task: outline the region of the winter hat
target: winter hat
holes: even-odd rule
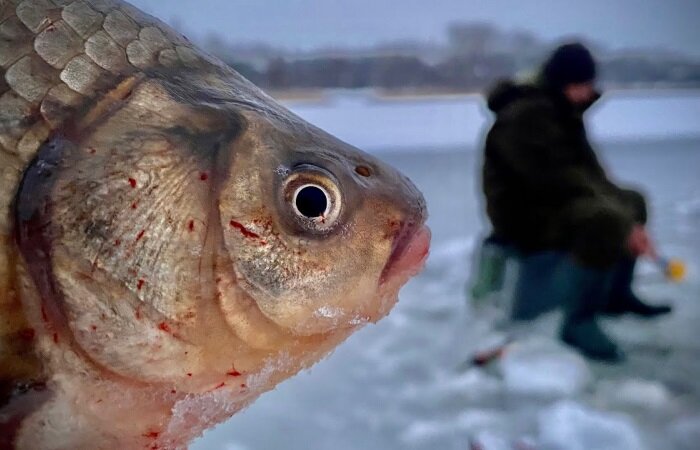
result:
[[[589,50],[583,45],[579,43],[571,43],[560,46],[556,49],[545,63],[543,69],[543,74],[545,78],[554,88],[561,88],[572,83],[579,83],[591,81],[596,78],[596,64]]]

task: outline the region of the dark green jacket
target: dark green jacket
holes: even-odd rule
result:
[[[546,88],[544,84],[518,85],[511,82],[503,82],[496,86],[488,95],[488,106],[496,114],[496,120],[486,138],[483,172],[483,188],[485,195],[487,213],[497,237],[511,242],[527,251],[565,248],[570,242],[573,225],[586,210],[604,205],[609,217],[601,233],[620,239],[628,234],[633,224],[646,221],[646,209],[643,198],[640,194],[620,188],[610,181],[600,164],[587,138],[582,117],[583,111],[575,110],[562,95]]]

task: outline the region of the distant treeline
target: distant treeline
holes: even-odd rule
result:
[[[452,24],[447,31],[447,42],[441,45],[416,42],[403,42],[384,44],[370,48],[348,49],[326,49],[303,53],[285,51],[261,44],[244,46],[228,44],[216,36],[210,36],[204,44],[207,48],[253,82],[268,89],[369,88],[431,90],[482,90],[496,79],[534,73],[554,44],[542,41],[529,32],[505,32],[487,24]],[[653,49],[610,51],[599,45],[588,42],[600,64],[601,79],[604,84],[619,87],[656,86],[679,87],[700,87],[700,59]]]

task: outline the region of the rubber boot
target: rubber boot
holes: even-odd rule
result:
[[[624,359],[624,355],[614,342],[607,336],[596,321],[596,317],[606,304],[610,292],[614,270],[598,270],[585,267],[567,258],[561,265],[557,274],[559,282],[566,284],[568,293],[566,303],[564,307],[564,319],[561,330],[560,337],[566,343],[576,348],[584,355],[590,358],[610,362],[617,362]]]
[[[546,251],[523,256],[520,260],[517,282],[514,289],[511,316],[511,320],[531,320],[562,305],[566,298],[567,292],[563,291],[561,285],[556,278],[556,273],[563,260],[569,257],[561,252]]]
[[[669,305],[649,305],[638,298],[634,293],[632,289],[632,285],[634,270],[636,263],[636,258],[626,258],[617,264],[613,278],[612,285],[608,302],[604,309],[603,313],[607,315],[616,316],[628,313],[637,315],[641,317],[650,318],[665,314],[670,313],[672,309]]]
[[[488,237],[482,244],[476,263],[476,270],[468,287],[472,300],[477,302],[492,294],[501,290],[503,286],[506,264],[509,254],[508,249],[493,237]]]

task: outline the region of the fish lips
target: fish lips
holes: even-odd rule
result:
[[[391,253],[382,271],[380,278],[380,286],[399,279],[399,284],[402,285],[422,270],[429,254],[430,243],[431,239],[431,231],[426,225],[420,224],[409,224],[402,227],[402,228],[394,239]]]

